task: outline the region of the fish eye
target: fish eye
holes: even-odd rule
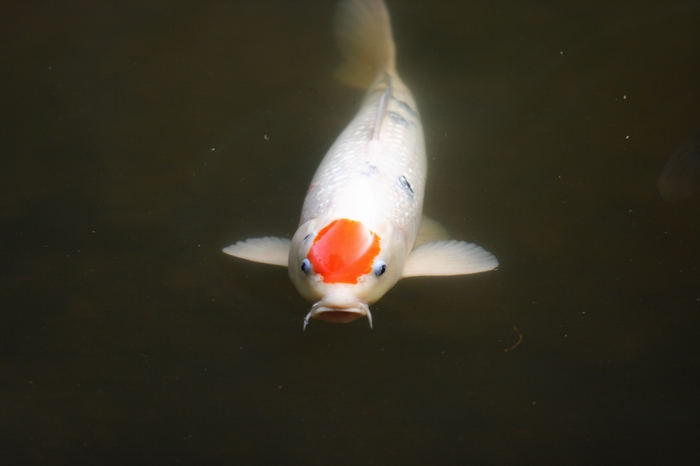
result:
[[[311,264],[309,260],[308,259],[304,259],[301,264],[301,269],[303,273],[308,275],[311,270]]]
[[[374,272],[377,277],[381,276],[386,272],[387,266],[385,262],[386,261],[380,260],[375,263],[374,268]]]

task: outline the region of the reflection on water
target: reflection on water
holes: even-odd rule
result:
[[[697,315],[700,305],[699,247],[700,205],[696,196],[669,205],[659,197],[656,180],[669,155],[697,131],[700,121],[698,5],[686,2],[550,4],[527,5],[515,2],[391,2],[400,70],[420,104],[430,158],[426,211],[458,237],[481,244],[500,258],[500,271],[484,276],[403,280],[373,308],[374,331],[363,322],[341,326],[319,323],[301,333],[301,320],[308,310],[282,269],[231,261],[219,251],[234,239],[294,231],[307,185],[322,155],[354,113],[360,95],[329,78],[339,60],[329,39],[334,1],[269,2],[90,2],[23,4],[5,8],[0,29],[3,67],[0,120],[2,265],[0,331],[0,444],[5,462],[40,463],[280,462],[413,463],[460,461],[503,463],[623,461],[688,463],[697,441]],[[513,324],[523,332],[523,343],[511,352],[498,353],[516,342]]]
[[[697,191],[700,184],[700,133],[698,133],[679,148],[671,157],[664,167],[658,182],[660,195],[666,200],[671,201],[680,200],[692,195]]]

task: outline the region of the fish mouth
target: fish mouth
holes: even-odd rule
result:
[[[333,323],[348,323],[356,320],[362,317],[367,316],[372,329],[372,317],[367,304],[359,302],[353,303],[353,305],[348,307],[342,306],[336,306],[326,305],[322,301],[313,305],[311,310],[304,319],[304,331],[311,317],[320,320]]]
[[[330,309],[326,308],[312,313],[312,317],[323,321],[335,323],[349,323],[362,317],[365,315],[358,309]]]

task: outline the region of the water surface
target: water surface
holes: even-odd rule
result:
[[[430,160],[426,210],[457,238],[478,243],[499,257],[499,271],[464,277],[406,279],[373,306],[374,330],[363,320],[342,326],[313,321],[305,333],[300,330],[308,305],[297,294],[284,269],[239,261],[221,253],[222,246],[252,236],[293,234],[307,187],[320,158],[355,112],[361,93],[334,82],[331,75],[339,60],[330,37],[334,1],[145,1],[133,2],[31,2],[5,6],[0,21],[1,104],[0,121],[1,184],[0,449],[3,464],[305,463],[310,464],[591,464],[690,464],[697,453],[700,284],[700,196],[668,204],[658,195],[656,181],[669,156],[700,129],[700,5],[696,2],[638,2],[390,1],[401,75],[414,92],[423,117]],[[523,333],[523,343],[511,352],[497,352],[517,342],[515,326]]]

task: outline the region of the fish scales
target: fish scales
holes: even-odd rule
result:
[[[378,139],[372,139],[380,99],[386,87],[386,79],[380,76],[373,85],[356,116],[334,143],[320,165],[313,179],[302,210],[300,224],[334,211],[338,216],[359,219],[372,230],[378,222],[385,221],[387,215],[412,238],[406,246],[411,247],[417,231],[421,216],[427,167],[422,127],[414,100],[407,88],[398,82],[392,83],[392,95],[388,102],[387,115],[382,119]],[[413,191],[407,190],[400,182],[401,176],[407,181]],[[400,115],[403,120],[398,122],[390,117],[391,113]]]

